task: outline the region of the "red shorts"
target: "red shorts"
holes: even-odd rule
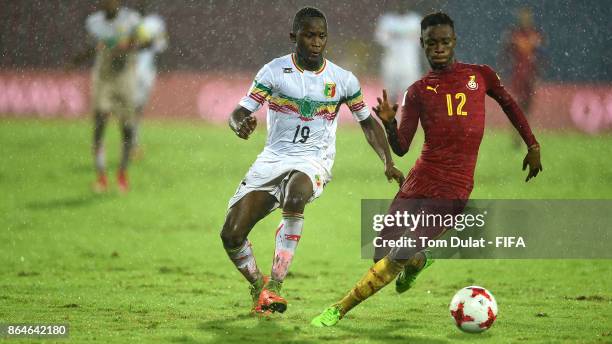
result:
[[[437,238],[444,234],[446,230],[451,229],[445,227],[440,221],[432,220],[420,222],[412,223],[410,227],[404,226],[391,226],[383,228],[379,236],[385,241],[391,240],[396,241],[400,239],[403,243],[407,241],[403,239],[412,239],[413,246],[408,247],[375,247],[374,257],[377,261],[388,255],[395,259],[409,259],[425,248],[422,243],[422,238],[431,239]],[[401,214],[405,213],[424,216],[429,215],[435,215],[437,219],[457,215],[462,213],[467,203],[467,199],[456,199],[430,198],[424,195],[416,193],[406,193],[399,191],[389,208],[387,214],[394,215],[399,212]]]
[[[410,170],[396,198],[420,198],[443,199],[468,199],[473,187],[473,174],[458,174],[452,175],[448,172],[444,173],[437,167],[432,167],[423,163],[418,159],[414,167]]]

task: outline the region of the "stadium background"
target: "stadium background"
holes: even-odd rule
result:
[[[456,20],[459,39],[458,56],[459,60],[492,65],[506,80],[508,76],[498,63],[504,59],[500,52],[504,34],[516,20],[515,16],[517,8],[527,5],[533,9],[536,27],[544,33],[546,62],[534,100],[534,125],[554,129],[574,129],[594,133],[612,129],[612,47],[609,43],[611,7],[604,1],[566,1],[550,2],[528,1],[472,1],[467,5],[459,1],[420,1],[410,5],[400,1],[385,1],[373,2],[360,0],[343,3],[314,1],[330,16],[330,43],[328,49],[330,59],[354,71],[362,81],[366,98],[371,104],[381,86],[377,79],[381,50],[374,42],[373,34],[378,17],[385,12],[407,7],[423,14],[442,7]],[[293,12],[308,2],[300,1],[238,1],[216,2],[126,1],[126,5],[161,14],[167,21],[171,47],[160,57],[160,78],[148,110],[149,116],[168,117],[199,117],[209,121],[221,122],[248,86],[258,68],[273,58],[287,53],[291,48],[287,37]],[[56,72],[85,45],[84,19],[95,9],[94,2],[73,1],[0,1],[4,11],[0,12],[0,114],[36,114],[47,117],[66,116],[84,116],[88,109],[87,72],[69,74]],[[493,115],[489,117],[490,125],[503,126],[506,122],[495,106],[489,106]]]
[[[131,193],[121,196],[114,190],[104,195],[92,194],[91,124],[88,95],[89,69],[65,72],[65,63],[85,45],[84,20],[95,6],[90,1],[0,1],[0,219],[0,322],[30,323],[35,322],[70,323],[70,342],[238,343],[303,342],[489,343],[512,342],[610,342],[612,323],[612,275],[609,260],[440,260],[421,276],[411,292],[398,297],[391,286],[353,311],[337,328],[320,331],[307,325],[311,318],[344,293],[371,264],[360,257],[359,218],[361,199],[392,198],[398,187],[385,181],[381,164],[351,120],[340,120],[334,178],[320,199],[308,206],[304,235],[283,290],[289,301],[289,311],[266,322],[249,317],[250,301],[246,283],[229,262],[218,237],[229,197],[265,143],[265,129],[262,123],[248,142],[237,139],[223,122],[262,64],[291,50],[287,37],[291,17],[301,5],[316,4],[330,17],[329,57],[357,73],[371,104],[381,87],[378,77],[380,50],[372,43],[376,17],[398,5],[397,1],[152,1],[144,3],[147,11],[158,11],[167,21],[171,47],[160,58],[160,76],[143,124],[144,158],[130,166]],[[500,42],[504,32],[515,20],[516,9],[524,4],[533,7],[537,26],[545,32],[550,62],[539,85],[531,121],[542,145],[544,172],[534,180],[524,184],[526,173],[520,170],[524,150],[513,149],[511,131],[496,104],[487,105],[488,129],[480,149],[473,199],[608,199],[612,197],[612,164],[610,160],[612,117],[612,90],[609,1],[421,1],[413,7],[422,14],[440,8],[455,17],[459,37],[458,58],[498,67]],[[476,283],[493,291],[501,309],[493,329],[476,338],[456,331],[448,315],[448,303],[455,290]],[[250,236],[261,270],[268,273],[280,214],[274,213],[258,224]],[[106,130],[109,172],[114,173],[119,153],[119,132],[113,124]],[[423,137],[420,131],[409,154],[394,161],[406,172],[416,160]],[[127,1],[128,6],[140,6],[139,1]]]

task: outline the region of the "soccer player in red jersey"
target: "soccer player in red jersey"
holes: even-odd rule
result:
[[[420,156],[411,170],[391,206],[388,214],[392,214],[419,200],[439,200],[430,211],[460,214],[473,188],[473,176],[480,144],[484,133],[485,115],[485,94],[498,102],[527,145],[527,154],[523,162],[523,169],[530,166],[526,181],[536,176],[542,169],[539,146],[520,108],[504,88],[496,74],[489,66],[460,63],[453,58],[456,41],[453,21],[448,15],[439,12],[425,16],[421,23],[421,44],[432,70],[407,89],[401,108],[401,121],[399,128],[395,119],[397,106],[389,105],[385,91],[374,110],[384,124],[390,145],[396,154],[402,156],[407,152],[420,121],[425,133],[425,142]],[[423,248],[418,245],[414,248],[394,248],[383,256],[380,251],[375,252],[375,259],[380,258],[345,297],[312,320],[314,326],[333,326],[350,310],[385,286],[398,276],[395,289],[400,293],[409,289],[417,274],[429,264]],[[405,232],[405,236],[425,236],[434,238],[444,233],[445,229],[428,227]]]
[[[512,68],[511,90],[521,108],[528,114],[535,83],[536,77],[538,73],[538,53],[543,43],[543,38],[541,33],[534,28],[533,19],[533,14],[529,8],[521,8],[518,14],[518,26],[512,29],[507,39],[504,49]]]
[[[503,52],[504,60],[508,61],[511,72],[510,89],[517,102],[526,115],[530,114],[535,85],[541,63],[541,56],[540,54],[543,43],[543,36],[534,26],[533,19],[533,15],[530,9],[526,7],[520,9],[518,13],[518,25],[510,31],[505,43]],[[515,142],[520,147],[520,143],[516,137]]]

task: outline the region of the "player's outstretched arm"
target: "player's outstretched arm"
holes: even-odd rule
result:
[[[494,99],[500,106],[512,124],[519,133],[528,147],[528,151],[523,161],[523,171],[529,166],[529,171],[525,180],[526,182],[535,177],[543,170],[540,157],[540,146],[531,130],[525,115],[511,95],[505,89],[496,73],[489,66],[483,66],[483,73],[486,79],[487,87],[487,94]]]
[[[236,135],[241,138],[247,140],[256,127],[257,123],[256,117],[252,116],[252,112],[245,108],[241,106],[237,106],[235,110],[231,114],[229,120],[229,126]]]
[[[387,92],[383,88],[383,95],[382,99],[377,97],[378,105],[372,108],[382,122],[387,134],[387,138],[392,149],[395,154],[401,157],[407,153],[412,140],[416,132],[419,116],[414,99],[414,92],[409,91],[405,93],[401,114],[402,120],[399,129],[395,117],[398,108],[398,104],[390,105],[388,101]]]
[[[384,133],[379,123],[371,116],[359,122],[367,140],[383,162],[385,166],[385,174],[389,182],[390,181],[395,180],[401,186],[404,179],[402,172],[397,169],[394,165]]]

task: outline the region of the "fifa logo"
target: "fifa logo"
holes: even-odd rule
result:
[[[467,84],[467,88],[471,90],[477,90],[478,88],[478,84],[475,80],[475,75],[471,75],[470,77],[469,75],[469,80]]]

